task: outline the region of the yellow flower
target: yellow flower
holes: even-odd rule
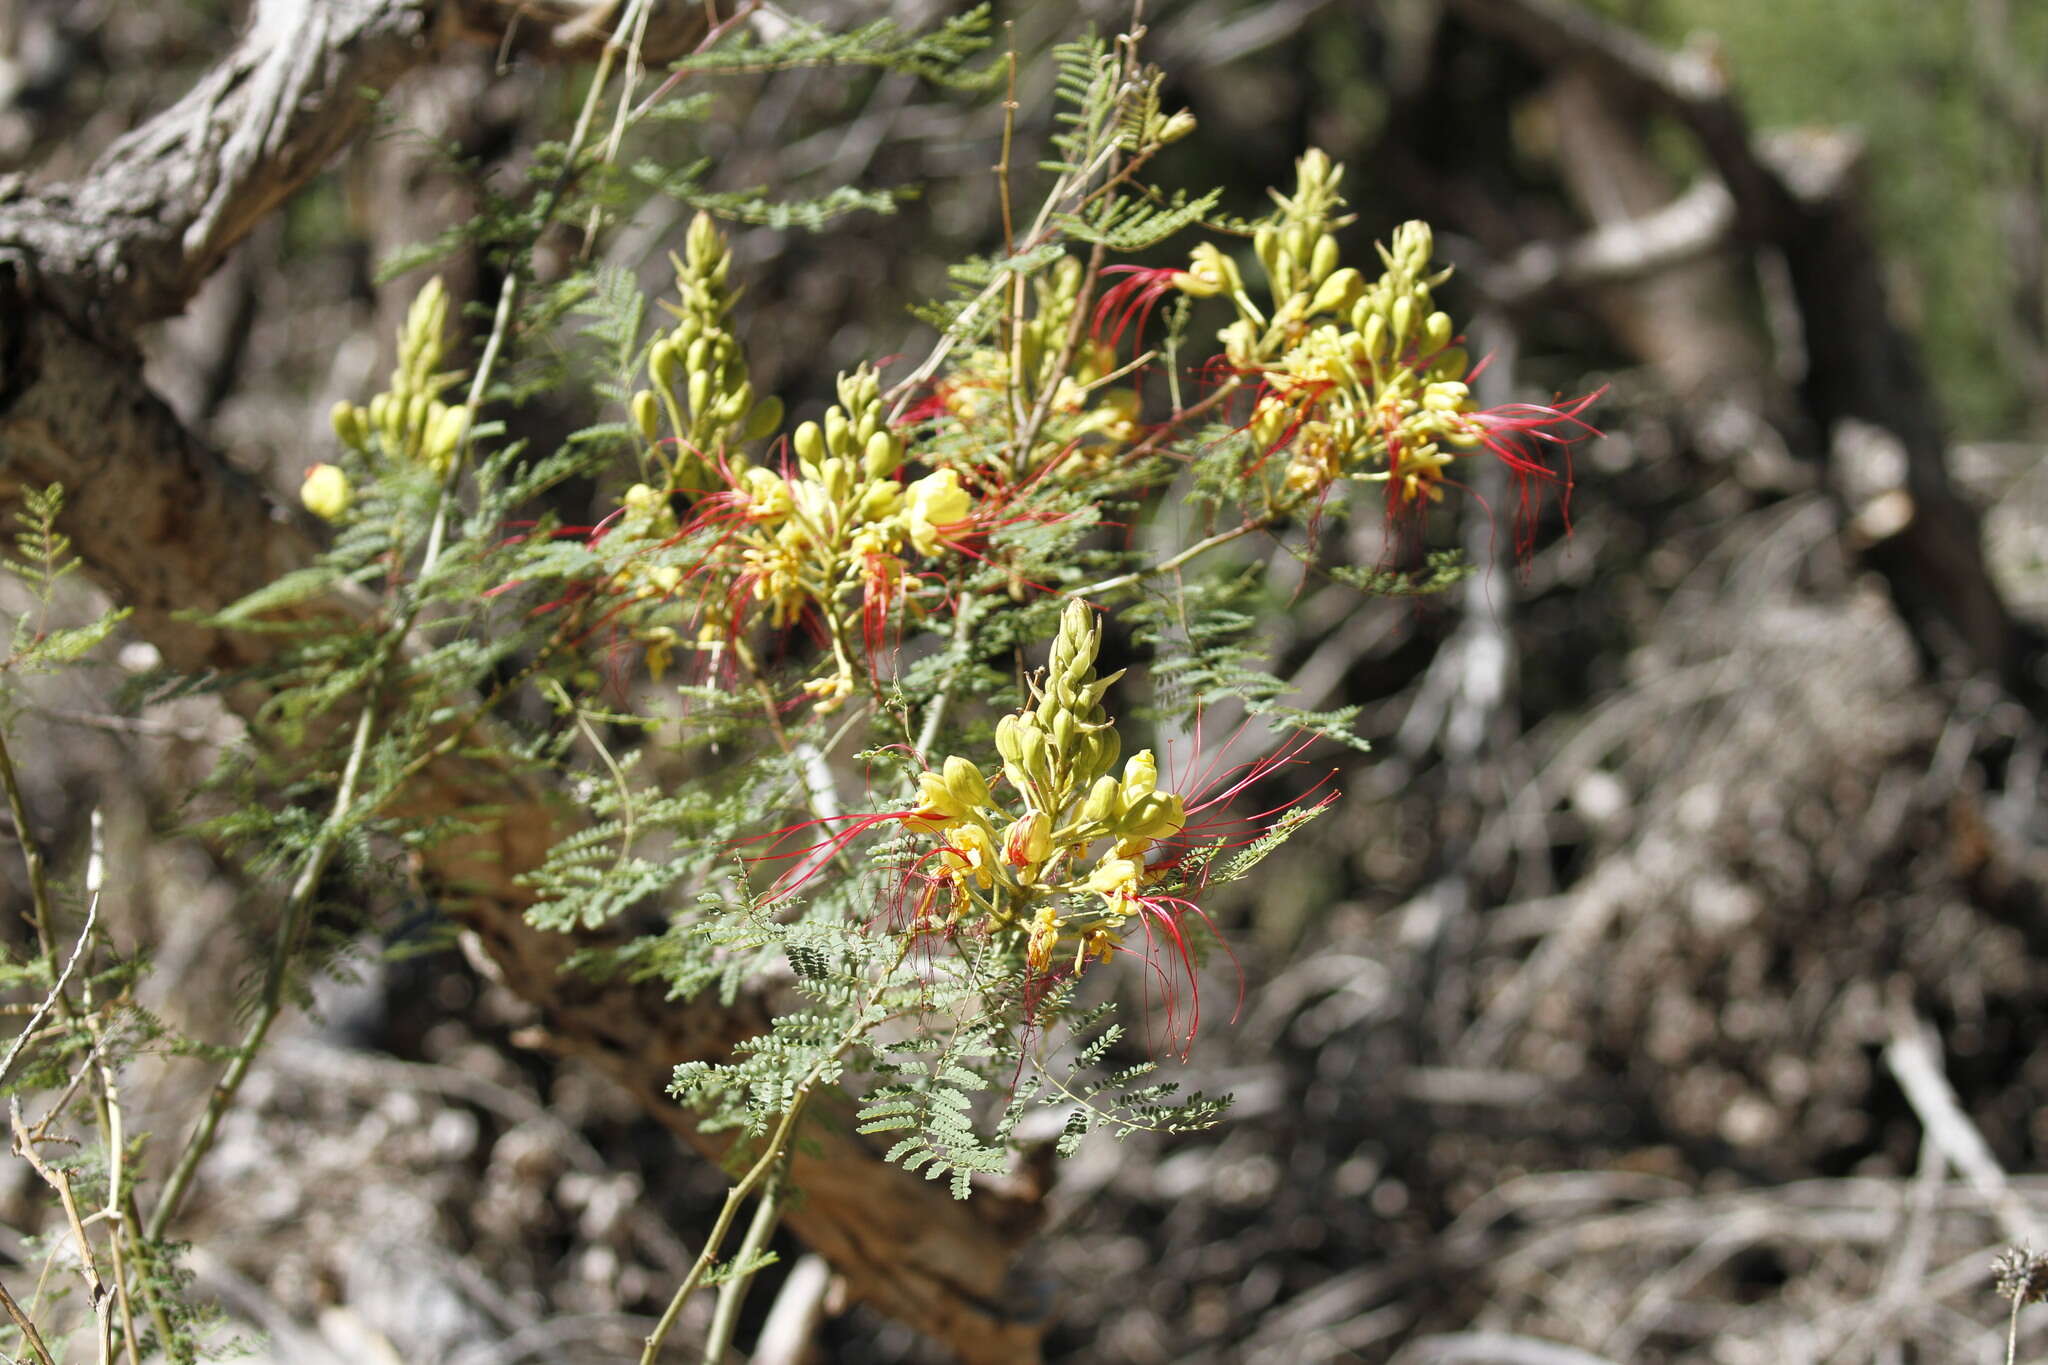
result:
[[[1207,297],[1240,291],[1242,286],[1234,263],[1211,243],[1202,242],[1192,250],[1189,269],[1171,276],[1171,283],[1182,292],[1194,297]]]
[[[1043,971],[1049,968],[1053,951],[1059,935],[1059,918],[1056,904],[1048,900],[1041,905],[1034,918],[1027,949],[1027,962],[1032,971]]]
[[[938,554],[942,548],[941,529],[964,521],[971,511],[971,500],[954,470],[942,469],[910,484],[906,492],[908,529],[913,543],[921,553],[930,556]]]
[[[750,514],[761,519],[772,519],[787,516],[792,508],[792,499],[787,482],[769,469],[754,467],[746,470],[742,478],[744,492],[752,505]]]
[[[821,715],[830,713],[842,705],[854,690],[853,679],[841,670],[806,682],[802,686],[802,690],[814,699],[816,711]]]
[[[925,772],[918,775],[919,794],[917,803],[910,817],[905,820],[906,827],[920,833],[931,833],[965,816],[967,807],[951,793],[943,777],[938,772]]]
[[[1117,856],[1103,859],[1090,874],[1086,884],[1088,889],[1101,895],[1112,910],[1127,911],[1130,902],[1136,899],[1143,866],[1136,858]]]
[[[1011,824],[1004,840],[1004,854],[1007,862],[1019,870],[1019,880],[1029,883],[1036,879],[1038,866],[1046,861],[1052,850],[1052,829],[1050,817],[1042,811],[1033,811]]]
[[[950,843],[940,851],[940,874],[963,888],[968,882],[985,891],[993,886],[998,855],[989,830],[979,823],[965,822],[955,825],[949,833]]]

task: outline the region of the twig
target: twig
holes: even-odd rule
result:
[[[471,417],[449,462],[449,468],[438,498],[426,548],[418,576],[423,579],[436,564],[442,551],[448,515],[455,502],[455,491],[474,437],[475,419],[510,326],[518,279],[516,273],[508,272],[503,281],[493,322],[466,400]],[[409,616],[403,629],[410,629]]]
[[[1272,526],[1279,519],[1273,513],[1249,520],[1233,529],[1212,535],[1149,567],[1119,575],[1070,591],[1067,596],[1086,599],[1174,571],[1211,550]]]
[[[22,1334],[24,1341],[35,1356],[37,1365],[56,1365],[54,1360],[32,1320],[25,1314],[4,1284],[0,1282],[0,1304]]]
[[[969,661],[963,657],[945,676],[927,708],[915,747],[918,760],[928,763],[930,751],[936,742],[960,679]],[[965,653],[967,647],[974,615],[973,606],[974,598],[962,602],[955,616],[952,647]]]
[[[4,784],[8,806],[22,854],[29,887],[35,928],[43,956],[54,961],[55,943],[45,864],[41,849],[32,836],[17,773],[5,740],[4,732],[0,732],[0,784]]]
[[[799,1365],[805,1358],[822,1318],[833,1275],[829,1264],[814,1252],[799,1257],[785,1278],[755,1345],[751,1365]]]
[[[30,1038],[40,1029],[53,1009],[58,1008],[74,970],[83,956],[96,924],[98,897],[89,900],[87,917],[72,951],[51,989],[21,1032],[17,1035],[0,1064],[0,1085],[4,1085],[12,1076],[14,1068]],[[5,742],[0,738],[0,772],[6,773],[9,792],[13,794],[12,769],[5,762]]]
[[[113,1320],[107,1311],[112,1292],[100,1273],[96,1256],[80,1215],[68,1172],[44,1161],[35,1149],[35,1143],[22,1119],[18,1098],[11,1098],[9,1108],[14,1151],[57,1193],[72,1233],[95,1318],[100,1362],[105,1365],[111,1360]]]
[[[653,1365],[667,1336],[673,1328],[689,1295],[696,1289],[714,1261],[741,1203],[781,1165],[790,1136],[821,1073],[816,1068],[797,1088],[786,1111],[759,1158],[740,1181],[732,1187],[698,1257],[645,1342],[639,1365]]]
[[[2032,1244],[2040,1241],[2040,1230],[2023,1201],[2012,1190],[2005,1173],[1979,1131],[1964,1112],[1944,1072],[1929,1027],[1902,1005],[1895,1009],[1891,1038],[1884,1050],[1884,1060],[1923,1125],[1928,1139],[1939,1148],[1952,1167],[1989,1205],[2006,1239],[2015,1244]]]
[[[129,1282],[127,1244],[137,1228],[134,1201],[125,1170],[126,1148],[125,1124],[113,1065],[106,1060],[108,1036],[94,999],[90,974],[82,984],[83,1017],[93,1042],[87,1066],[99,1075],[98,1109],[109,1163],[107,1200],[101,1216],[110,1228],[109,1246],[114,1268],[114,1288],[121,1316],[124,1346],[130,1365],[142,1365]],[[105,881],[105,831],[102,810],[96,806],[90,814],[88,856],[83,887],[88,900],[88,922],[96,915]],[[169,1343],[168,1323],[159,1312],[157,1320],[161,1336]],[[158,1307],[152,1293],[151,1308]]]
[[[721,1286],[711,1325],[707,1333],[703,1354],[704,1365],[721,1365],[732,1341],[740,1310],[755,1277],[760,1259],[780,1217],[782,1188],[787,1168],[787,1151],[767,1179],[746,1233],[733,1261],[735,1273]]]

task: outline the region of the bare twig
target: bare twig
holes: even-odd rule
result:
[[[63,1001],[70,978],[89,944],[96,922],[98,898],[89,900],[87,917],[73,948],[50,991],[10,1046],[4,1058],[0,1060],[0,1085],[10,1079],[27,1043],[40,1029],[50,1013]],[[5,752],[4,739],[0,739],[0,756]],[[4,759],[0,759],[0,770],[4,770]]]
[[[21,1333],[24,1341],[35,1357],[37,1365],[55,1365],[55,1362],[34,1323],[24,1312],[4,1284],[0,1282],[0,1304]]]
[[[2005,1173],[1975,1125],[1965,1115],[1942,1067],[1931,1030],[1902,1006],[1894,1011],[1892,1036],[1884,1050],[1884,1060],[1923,1125],[1927,1135],[1966,1183],[1989,1203],[2007,1240],[2016,1244],[2038,1243],[2041,1239],[2040,1227],[2024,1202],[2012,1190]]]

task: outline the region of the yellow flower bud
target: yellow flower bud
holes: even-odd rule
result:
[[[1413,296],[1405,295],[1395,300],[1390,311],[1389,319],[1393,341],[1397,347],[1406,341],[1414,324],[1415,302]]]
[[[1325,312],[1346,313],[1365,290],[1365,282],[1356,268],[1346,267],[1328,276],[1313,297],[1308,311],[1310,315]],[[1334,248],[1334,239],[1325,237],[1324,242]]]
[[[1007,763],[1021,762],[1020,727],[1023,723],[1015,714],[1006,714],[997,721],[994,737],[998,753]]]
[[[958,756],[948,756],[942,768],[944,786],[954,800],[966,809],[980,809],[992,805],[991,794],[984,778],[977,766],[968,760]]]
[[[643,438],[650,443],[658,441],[660,432],[659,419],[659,407],[655,394],[650,390],[643,389],[634,394],[630,403],[630,412],[635,426]]]
[[[1375,361],[1384,358],[1388,353],[1387,321],[1383,314],[1374,311],[1366,317],[1359,328],[1362,345],[1369,359]]]
[[[334,405],[330,414],[331,423],[337,439],[348,448],[362,450],[366,448],[368,432],[363,410],[343,399]]]
[[[798,426],[792,436],[792,446],[800,461],[807,465],[816,466],[826,457],[826,445],[823,433],[816,422],[806,421]]]
[[[1317,239],[1310,254],[1310,278],[1319,280],[1328,278],[1337,268],[1340,252],[1336,239],[1326,233]]]
[[[853,483],[853,472],[844,459],[836,456],[827,458],[818,468],[818,479],[828,499],[835,504],[843,503],[852,491]]]
[[[715,221],[708,213],[701,211],[695,215],[687,232],[685,248],[691,265],[701,272],[713,269],[724,252],[724,238]]]
[[[1427,410],[1456,413],[1467,410],[1469,399],[1469,389],[1463,382],[1438,382],[1427,385],[1423,392],[1422,405]]]
[[[655,342],[650,350],[648,365],[650,374],[657,384],[665,390],[673,391],[681,371],[681,362],[674,345],[665,338]]]
[[[748,441],[762,440],[773,433],[781,424],[784,414],[784,406],[779,396],[767,395],[754,404],[747,415],[740,439]]]
[[[889,479],[874,479],[862,489],[856,507],[856,517],[871,524],[888,520],[900,510],[904,499],[902,486]]]
[[[1423,324],[1423,336],[1424,350],[1437,351],[1449,345],[1454,336],[1454,323],[1447,313],[1436,311],[1428,315]]]
[[[1310,147],[1297,160],[1297,174],[1298,184],[1302,189],[1319,188],[1332,180],[1332,165],[1326,153],[1319,148]],[[1341,168],[1337,173],[1341,177]]]
[[[422,446],[423,457],[433,468],[444,468],[452,458],[468,428],[471,414],[467,405],[446,406],[437,403],[431,404]]]
[[[1106,774],[1096,779],[1078,813],[1079,821],[1085,825],[1111,825],[1117,823],[1122,812],[1122,793],[1118,780]]]
[[[349,479],[343,470],[331,464],[317,463],[306,471],[300,494],[302,503],[313,515],[330,522],[339,519],[352,503],[353,491]]]
[[[880,479],[894,473],[903,461],[903,449],[901,441],[888,431],[878,430],[866,440],[862,459],[864,472],[870,479]]]

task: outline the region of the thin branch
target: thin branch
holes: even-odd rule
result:
[[[787,1163],[783,1160],[774,1167],[763,1188],[747,1231],[733,1259],[735,1272],[722,1284],[703,1351],[704,1365],[721,1365],[732,1343],[741,1307],[757,1274],[760,1262],[781,1214],[784,1175]]]
[[[794,1092],[790,1103],[760,1156],[746,1174],[731,1189],[695,1263],[673,1295],[661,1318],[645,1342],[639,1365],[654,1365],[663,1343],[674,1326],[688,1297],[700,1284],[716,1258],[740,1205],[781,1166],[788,1153],[788,1142],[820,1073],[816,1069]]]
[[[55,1362],[34,1323],[24,1312],[4,1284],[0,1282],[0,1304],[21,1333],[25,1342],[36,1358],[36,1365],[55,1365]]]
[[[1895,1012],[1891,1039],[1884,1048],[1883,1059],[1922,1123],[1928,1139],[1935,1144],[1960,1176],[1990,1205],[2005,1238],[2016,1245],[2040,1242],[2040,1229],[2027,1206],[2011,1188],[2004,1171],[1981,1134],[1963,1111],[1941,1063],[1930,1028],[1903,1008]]]

